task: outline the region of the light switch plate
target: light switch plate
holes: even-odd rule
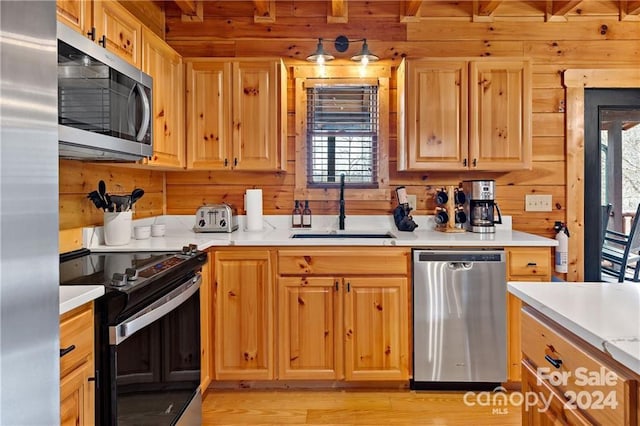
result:
[[[530,194],[526,194],[525,197],[525,211],[549,212],[552,211],[552,195],[548,194],[535,194],[537,195]]]
[[[417,195],[415,195],[407,194],[407,199],[409,206],[412,210],[415,210],[417,206]]]

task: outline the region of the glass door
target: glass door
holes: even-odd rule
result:
[[[585,89],[585,96],[585,229],[584,241],[585,259],[585,281],[601,281],[600,262],[602,242],[602,227],[605,222],[608,228],[621,232],[627,232],[633,215],[640,200],[640,89]],[[612,206],[610,218],[603,217],[601,206],[609,204]]]

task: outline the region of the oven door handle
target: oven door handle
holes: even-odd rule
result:
[[[109,341],[111,345],[118,345],[138,331],[166,315],[178,307],[196,293],[200,287],[202,280],[201,274],[197,274],[171,292],[142,311],[122,322],[114,326],[109,326]]]

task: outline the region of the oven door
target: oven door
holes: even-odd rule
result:
[[[201,279],[199,274],[147,308],[117,325],[109,327],[109,380],[110,396],[106,402],[109,406],[105,411],[102,424],[119,425],[161,425],[188,424],[201,425],[200,365],[200,317],[199,290]]]

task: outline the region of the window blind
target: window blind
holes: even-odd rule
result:
[[[334,84],[307,88],[307,174],[308,186],[331,186],[340,182],[340,174],[345,173],[345,183],[351,186],[377,187],[378,146],[378,86],[366,84],[355,85],[351,84],[346,85]]]

